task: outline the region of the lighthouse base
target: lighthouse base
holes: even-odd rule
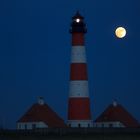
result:
[[[68,120],[67,123],[68,126],[71,127],[80,127],[78,128],[82,127],[80,128],[84,127],[83,128],[89,127],[93,127],[93,121],[91,120]]]

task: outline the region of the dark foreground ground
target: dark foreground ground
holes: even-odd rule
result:
[[[116,129],[112,128],[107,129],[103,128],[65,128],[55,128],[51,129],[46,129],[29,131],[25,131],[9,130],[0,130],[0,140],[140,140],[140,128],[114,128]]]

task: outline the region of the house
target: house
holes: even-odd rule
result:
[[[17,121],[17,129],[19,130],[23,130],[27,129],[27,130],[31,129],[48,128],[65,127],[66,127],[66,126],[62,118],[59,117],[56,112],[55,112],[45,103],[43,98],[41,96],[38,100],[38,103],[33,104],[29,110]]]
[[[94,127],[112,127],[119,128],[117,127],[121,128],[119,127],[126,128],[131,127],[136,128],[140,126],[139,122],[124,108],[121,104],[119,104],[115,101],[114,100],[113,104],[109,105],[103,113],[96,119],[94,123]]]

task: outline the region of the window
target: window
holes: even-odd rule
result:
[[[81,126],[81,124],[78,124],[79,129]]]
[[[27,129],[27,124],[24,125],[25,129]]]
[[[95,122],[93,125],[94,127],[98,127],[98,126]]]
[[[32,124],[32,129],[36,129],[36,124]]]
[[[71,127],[71,124],[68,124],[68,127]]]
[[[109,124],[109,127],[113,127],[113,124]]]
[[[21,129],[21,125],[19,123],[18,125],[18,129]]]
[[[104,127],[104,124],[100,124],[103,126],[100,127]]]

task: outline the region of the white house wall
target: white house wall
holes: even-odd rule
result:
[[[99,127],[97,128],[103,127],[107,127],[105,128],[112,127],[117,128],[122,127],[126,127],[120,122],[94,122],[93,127]]]
[[[48,126],[43,122],[23,122],[25,123],[20,122],[18,123],[17,124],[17,129],[20,130],[25,130],[25,129],[29,130],[37,128],[47,128]]]

